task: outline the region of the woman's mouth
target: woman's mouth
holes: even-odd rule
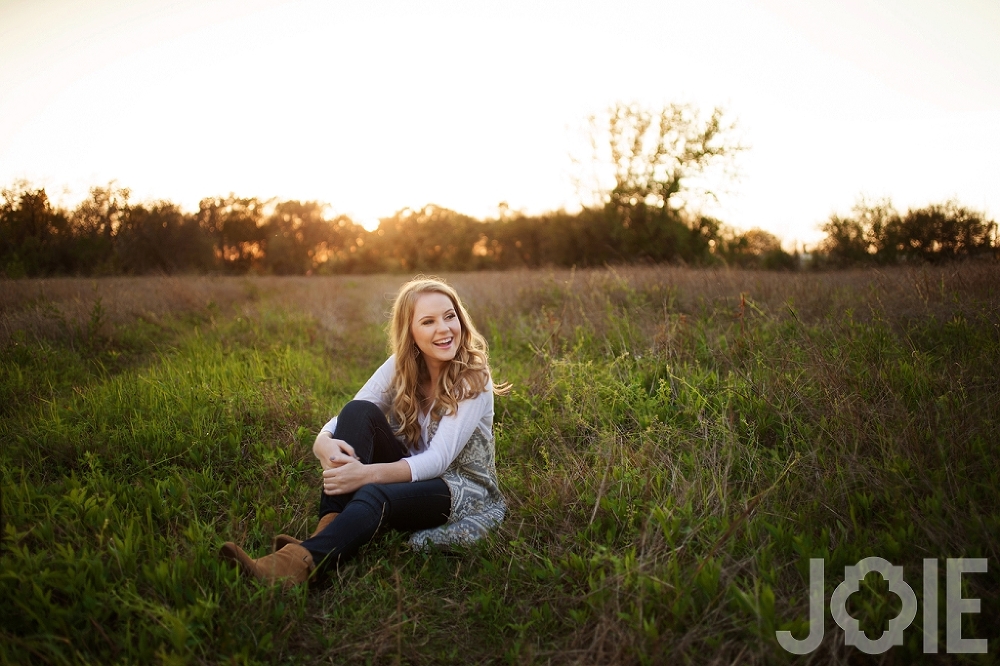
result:
[[[433,343],[436,347],[445,348],[450,347],[454,339],[452,336],[447,339]]]

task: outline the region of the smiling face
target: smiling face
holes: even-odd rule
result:
[[[454,358],[461,342],[462,328],[456,308],[449,297],[439,292],[428,292],[419,296],[414,307],[414,313],[410,328],[413,339],[422,354],[429,369],[435,370]]]

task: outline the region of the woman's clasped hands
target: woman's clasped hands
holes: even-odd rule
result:
[[[323,468],[322,477],[323,492],[328,495],[337,495],[349,493],[355,491],[367,482],[365,466],[357,457],[353,448],[343,440],[333,438],[328,432],[322,432],[314,445],[314,451]]]
[[[323,470],[323,492],[328,495],[341,495],[353,492],[357,490],[368,482],[366,465],[355,459],[349,458],[342,462],[337,461],[338,466]]]

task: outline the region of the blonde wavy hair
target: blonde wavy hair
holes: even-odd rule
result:
[[[419,441],[420,427],[418,419],[420,400],[425,397],[421,393],[421,385],[429,376],[426,363],[415,342],[411,330],[417,299],[426,293],[441,293],[451,300],[461,324],[461,337],[456,354],[439,376],[435,392],[434,418],[456,413],[460,401],[479,394],[488,388],[498,395],[509,393],[510,384],[499,385],[491,383],[486,340],[477,330],[455,290],[442,280],[432,277],[418,276],[401,287],[393,306],[388,331],[391,349],[395,356],[395,370],[391,384],[390,417],[396,427],[395,433],[411,445]]]

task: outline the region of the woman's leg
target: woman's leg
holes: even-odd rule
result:
[[[394,462],[409,454],[406,449],[396,437],[384,414],[375,404],[361,400],[352,400],[344,406],[338,416],[336,429],[333,434],[334,438],[344,440],[353,447],[358,458],[365,464],[376,462]]]
[[[301,546],[309,550],[317,564],[325,557],[331,562],[352,557],[362,545],[370,541],[380,527],[384,525],[398,530],[413,531],[444,525],[450,515],[451,495],[447,485],[440,477],[426,481],[385,484],[368,484],[359,489],[337,518],[320,533],[302,542]]]
[[[362,463],[366,464],[398,461],[408,454],[404,446],[395,436],[385,416],[377,406],[370,402],[359,400],[352,400],[343,408],[338,416],[334,438],[344,440],[353,447],[357,456]],[[342,495],[327,495],[321,492],[320,517],[332,512],[342,513],[347,504],[352,499],[353,493]]]

